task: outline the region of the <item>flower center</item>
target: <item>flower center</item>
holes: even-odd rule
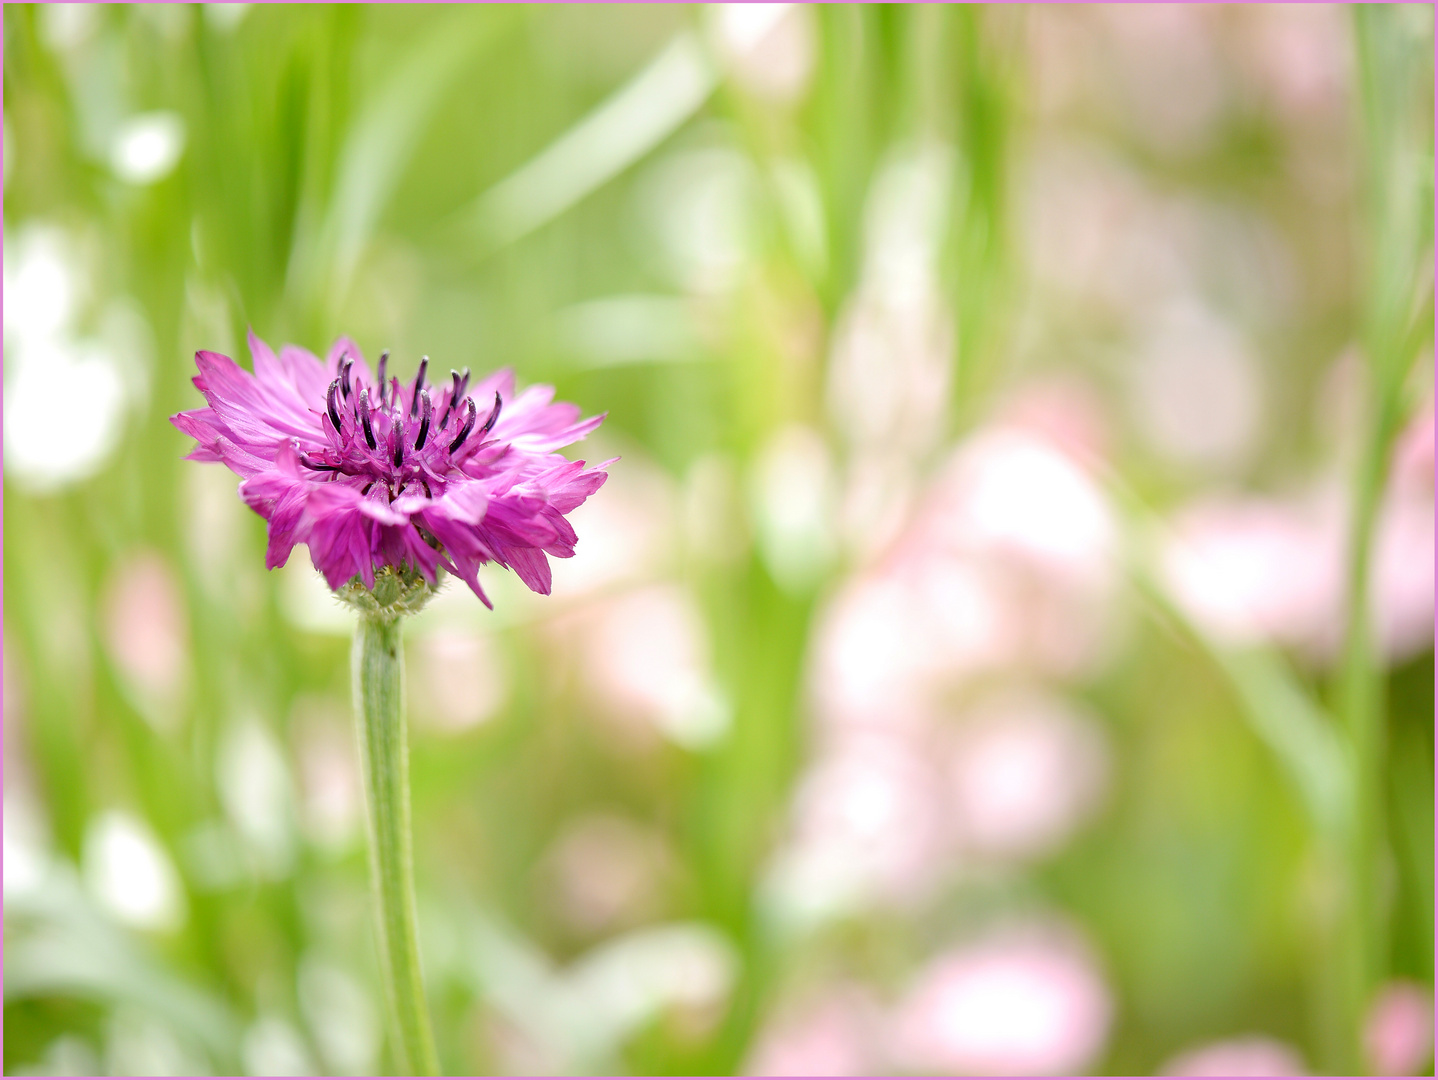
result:
[[[467,395],[470,371],[451,371],[451,384],[434,394],[425,384],[429,357],[422,357],[412,387],[406,392],[397,378],[386,380],[389,352],[380,356],[373,388],[353,373],[354,359],[342,356],[338,375],[329,385],[320,425],[323,444],[301,454],[301,463],[313,471],[331,474],[331,478],[354,477],[366,480],[362,493],[366,495],[379,483],[392,502],[411,484],[418,483],[432,499],[435,485],[441,485],[484,440],[499,419],[502,403],[497,391],[488,417],[479,425],[479,410],[472,396]]]

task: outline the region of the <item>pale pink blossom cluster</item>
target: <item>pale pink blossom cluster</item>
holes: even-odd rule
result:
[[[595,718],[620,739],[617,744],[638,750],[665,741],[693,750],[713,744],[727,731],[731,706],[713,671],[707,620],[693,591],[678,578],[679,553],[696,550],[698,556],[713,557],[712,538],[692,535],[708,522],[686,520],[684,492],[659,467],[638,454],[630,454],[628,467],[616,479],[612,499],[585,503],[577,519],[596,539],[586,558],[557,566],[554,612],[546,612],[540,634],[554,654],[555,670],[569,672]],[[715,498],[713,476],[700,475],[706,498]]]
[[[1081,110],[1090,124],[1096,114],[1104,126],[1125,129],[1160,154],[1181,157],[1202,151],[1211,142],[1227,110],[1252,108],[1253,99],[1263,99],[1284,116],[1282,131],[1310,132],[1314,126],[1341,121],[1351,77],[1351,56],[1341,12],[1320,4],[1291,4],[1226,9],[1156,5],[1133,9],[1058,7],[1036,9],[1027,26],[1039,108],[1045,116],[1062,118]]]
[[[188,624],[181,585],[171,564],[157,551],[138,551],[127,556],[114,569],[102,598],[101,624],[103,640],[126,689],[131,693],[146,720],[163,731],[171,731],[179,719],[178,707],[191,677]]]
[[[817,628],[813,684],[817,707],[826,726],[895,726],[932,710],[935,697],[961,679],[991,670],[1064,677],[1089,671],[1102,659],[1118,571],[1114,562],[1117,528],[1105,495],[1084,467],[1047,434],[1014,424],[1002,424],[978,432],[952,453],[899,538],[873,565],[850,580],[830,604]]]
[[[1207,1077],[1254,1077],[1307,1075],[1301,1056],[1295,1049],[1282,1041],[1264,1035],[1244,1035],[1209,1042],[1185,1050],[1164,1066],[1161,1075]]]
[[[1434,1001],[1432,989],[1408,980],[1394,980],[1383,986],[1369,1012],[1364,1034],[1367,1054],[1373,1073],[1377,1075],[1413,1075],[1432,1070],[1434,1046]]]
[[[910,1068],[931,1072],[1001,1075],[1037,1075],[1075,1072],[1092,1062],[1104,1045],[1112,1013],[1112,999],[1095,963],[1081,943],[1051,929],[1029,927],[939,956],[919,975],[898,1008],[894,1036],[894,1056]]]
[[[1088,947],[1068,928],[1046,921],[995,928],[981,937],[939,952],[916,973],[910,984],[886,1003],[862,986],[842,982],[797,998],[779,1009],[761,1035],[748,1068],[751,1075],[864,1075],[893,1071],[927,1074],[1038,1075],[1080,1072],[1094,1064],[1105,1043],[1113,1012],[1112,999],[1099,966]]]
[[[1236,644],[1272,643],[1297,649],[1315,661],[1330,662],[1340,648],[1346,611],[1347,533],[1352,512],[1336,481],[1298,497],[1202,496],[1173,514],[1161,557],[1161,573],[1174,600],[1201,627],[1220,641]],[[1400,662],[1433,642],[1433,410],[1431,400],[1411,422],[1395,446],[1390,477],[1380,508],[1371,566],[1370,613],[1381,653],[1391,662]]]
[[[1231,475],[1256,458],[1268,433],[1262,423],[1271,392],[1254,336],[1266,323],[1291,309],[1297,285],[1296,257],[1272,223],[1258,214],[1156,189],[1149,179],[1095,146],[1056,138],[1042,142],[1033,155],[1023,187],[1025,248],[1036,291],[1045,299],[1034,319],[1029,349],[1050,362],[1070,364],[1074,337],[1103,339],[1102,354],[1118,376],[1130,426],[1159,460],[1181,475]],[[1221,278],[1243,302],[1219,303],[1206,283]]]
[[[816,750],[797,783],[789,827],[774,856],[763,899],[782,925],[801,928],[879,908],[913,912],[968,875],[1007,874],[1058,849],[1102,804],[1110,769],[1104,725],[1064,691],[1066,683],[1097,671],[1118,625],[1118,526],[1112,507],[1090,471],[1106,440],[1093,399],[1074,383],[1052,382],[1032,386],[999,409],[998,418],[953,448],[887,543],[821,606],[811,641],[809,682]],[[996,928],[938,950],[913,971],[906,986],[886,995],[844,982],[781,1002],[757,1044],[749,1069],[758,1074],[841,1075],[893,1071],[1023,1074],[1080,1070],[1098,1058],[1107,1036],[1112,1001],[1099,965],[1075,931],[1047,920]]]
[[[809,993],[781,1007],[761,1033],[745,1070],[751,1076],[861,1076],[875,1073],[883,1063],[884,1009],[868,989],[857,984],[839,983]]]
[[[1048,383],[1016,398],[997,421],[955,447],[890,547],[844,583],[820,611],[813,637],[809,679],[817,751],[797,785],[789,831],[775,855],[767,895],[777,911],[801,924],[876,905],[912,908],[953,877],[986,867],[1014,866],[1050,854],[1101,805],[1109,766],[1103,724],[1061,690],[1064,683],[1095,671],[1107,654],[1117,622],[1118,526],[1107,498],[1083,462],[1103,443],[1090,403],[1075,387]]]
[[[607,933],[636,926],[663,913],[666,888],[673,876],[675,859],[659,832],[646,824],[614,812],[592,812],[579,816],[564,827],[541,862],[541,871],[548,884],[544,894],[551,898],[556,913],[571,930],[584,935]]]

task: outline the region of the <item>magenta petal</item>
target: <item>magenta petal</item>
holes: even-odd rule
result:
[[[327,374],[324,364],[310,352],[294,345],[284,345],[279,356],[279,363],[289,383],[306,403],[322,401],[329,382],[332,377]]]
[[[531,590],[542,595],[550,595],[552,583],[551,569],[544,552],[533,548],[516,548],[509,553],[510,566]]]
[[[261,385],[271,385],[289,381],[272,349],[250,329],[247,334],[247,342],[251,355],[254,374]]]

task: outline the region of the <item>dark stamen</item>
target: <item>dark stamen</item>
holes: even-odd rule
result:
[[[421,476],[420,479],[426,495],[429,498],[433,498],[432,492],[425,477]]]
[[[500,416],[501,408],[501,401],[500,394],[496,391],[493,409],[489,417],[481,428],[479,433],[481,437],[487,434],[494,426]]]
[[[362,497],[367,495],[368,493],[374,485],[375,481],[372,480],[363,487],[360,493]]]
[[[366,386],[360,393],[358,404],[360,419],[368,447],[373,450],[378,447],[372,430],[370,411],[369,390]]]
[[[350,376],[354,361],[346,354],[342,354],[340,365],[341,390],[344,398],[348,400],[351,395],[351,383]]]
[[[465,398],[466,418],[455,439],[450,443],[449,450],[451,454],[457,451],[474,428],[477,418],[477,409],[472,398]]]
[[[336,465],[320,464],[312,462],[306,457],[302,455],[299,460],[303,466],[314,471],[323,471],[338,472],[343,471],[341,467]]]
[[[337,403],[337,395],[341,380],[337,378],[331,382],[326,395],[327,413],[337,435],[341,434],[341,426]]]
[[[377,377],[376,381],[379,394],[380,406],[385,405],[386,379],[386,371],[389,354],[388,349],[382,352],[378,362]]]
[[[461,399],[461,377],[459,371],[451,369],[452,386],[449,398],[439,424],[439,429],[443,430],[447,425],[448,420],[454,407]]]
[[[394,439],[393,464],[397,468],[401,467],[403,463],[403,454],[404,446],[402,429],[396,426],[392,436]]]
[[[431,399],[428,389],[418,391],[422,407],[421,412],[421,422],[415,444],[415,452],[421,451],[426,441],[431,423],[433,408]]]
[[[429,360],[427,356],[421,358],[412,393],[412,398],[409,415],[412,420],[417,414],[420,404],[420,394],[425,385],[425,379]]]

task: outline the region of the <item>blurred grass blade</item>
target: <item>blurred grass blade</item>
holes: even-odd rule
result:
[[[555,343],[572,369],[591,369],[642,363],[684,363],[701,359],[704,355],[701,338],[690,305],[680,298],[658,295],[619,295],[583,302],[561,310],[555,317]]]
[[[1334,720],[1316,702],[1277,653],[1265,648],[1230,648],[1214,640],[1169,599],[1157,577],[1142,569],[1136,573],[1138,588],[1163,614],[1182,626],[1226,676],[1238,698],[1249,727],[1270,750],[1289,777],[1320,835],[1335,837],[1351,825],[1353,809],[1352,766]]]
[[[71,873],[56,867],[46,876],[44,888],[29,896],[6,895],[4,994],[6,1004],[25,999],[70,996],[139,1005],[162,1018],[173,1031],[194,1038],[211,1055],[218,1072],[228,1071],[237,1058],[238,1025],[224,1003],[204,989],[175,974],[125,932],[97,916]]]
[[[717,77],[696,36],[686,31],[675,38],[643,71],[541,153],[480,196],[469,212],[472,228],[487,252],[524,236],[553,219],[647,153],[701,108],[717,84]]]
[[[1333,722],[1305,690],[1278,655],[1262,650],[1229,650],[1204,641],[1209,652],[1224,671],[1241,699],[1252,730],[1266,743],[1290,775],[1321,833],[1335,836],[1352,820],[1352,770]]]
[[[136,1004],[164,1019],[172,1029],[196,1039],[211,1055],[224,1061],[235,1057],[236,1040],[234,1022],[218,1003],[200,989],[154,968],[121,942],[88,940],[73,927],[57,926],[10,942],[6,957],[6,1002],[29,998],[66,997],[97,998],[117,1004]]]
[[[1390,947],[1390,904],[1383,879],[1391,841],[1387,801],[1388,682],[1370,616],[1382,501],[1388,484],[1393,446],[1402,424],[1404,389],[1421,337],[1410,330],[1419,289],[1432,288],[1422,266],[1432,260],[1432,6],[1360,5],[1354,8],[1359,96],[1364,118],[1364,188],[1368,218],[1362,339],[1371,385],[1360,415],[1361,446],[1352,479],[1345,590],[1346,624],[1336,687],[1337,708],[1352,750],[1354,781],[1353,829],[1347,839],[1348,886],[1338,912],[1336,961],[1331,967],[1331,1027],[1338,1027],[1326,1053],[1331,1071],[1348,1073],[1365,1064],[1368,1016],[1374,993],[1386,972]]]
[[[466,60],[481,46],[491,40],[503,25],[499,19],[478,19],[468,10],[433,25],[410,49],[387,80],[362,109],[346,137],[338,159],[334,192],[317,239],[300,236],[295,246],[290,269],[290,284],[310,299],[327,298],[333,305],[342,297],[363,249],[417,149],[426,128],[425,122],[452,81],[463,72]]]
[[[1277,652],[1263,647],[1232,648],[1214,639],[1171,599],[1156,566],[1164,525],[1124,480],[1112,472],[1101,470],[1130,537],[1127,554],[1129,572],[1138,590],[1166,616],[1184,627],[1225,674],[1243,706],[1244,717],[1255,734],[1269,747],[1295,786],[1320,835],[1333,838],[1352,826],[1354,768],[1336,723],[1304,688]]]

